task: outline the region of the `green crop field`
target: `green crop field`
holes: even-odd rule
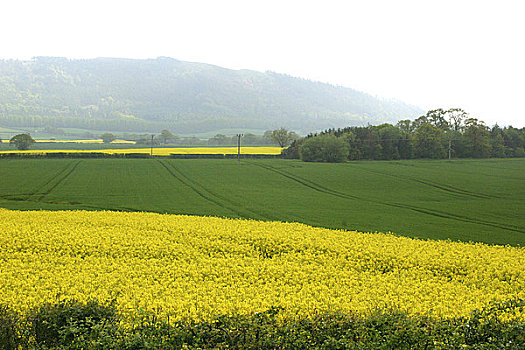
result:
[[[349,162],[342,164],[305,163],[293,160],[244,160],[239,166],[235,160],[113,159],[0,159],[0,207],[12,209],[72,209],[146,211],[169,213],[251,218],[265,220],[296,221],[318,226],[366,231],[379,231],[424,238],[475,241],[497,244],[525,245],[525,159],[434,161]]]

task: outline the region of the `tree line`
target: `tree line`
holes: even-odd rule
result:
[[[123,138],[127,140],[135,140],[137,145],[151,146],[172,145],[199,145],[222,146],[232,146],[237,145],[237,135],[227,136],[222,134],[218,134],[208,139],[200,139],[196,137],[180,137],[165,128],[160,134],[146,134],[136,135],[126,134]],[[242,134],[242,145],[277,145],[283,148],[287,146],[293,141],[299,139],[299,135],[294,132],[290,132],[284,128],[273,130],[268,130],[262,135],[257,135],[250,133]],[[29,133],[14,135],[8,142],[19,150],[27,150],[36,142]],[[114,133],[107,132],[100,135],[103,143],[108,144],[114,141],[118,138]]]
[[[153,143],[155,145],[166,145],[170,144],[181,145],[191,145],[196,144],[200,145],[223,146],[233,146],[237,145],[237,135],[231,135],[218,134],[206,140],[193,137],[181,137],[173,134],[170,130],[164,129],[157,135],[152,135],[146,134],[136,139],[137,144],[150,145]],[[290,132],[284,128],[273,130],[266,130],[263,135],[256,135],[252,133],[246,133],[242,134],[242,145],[277,145],[281,147],[289,146],[292,141],[300,138],[299,135],[294,132]],[[100,137],[104,140],[104,136],[108,134],[105,134]]]
[[[370,125],[363,127],[354,126],[336,129],[329,129],[319,133],[310,134],[304,138],[294,141],[290,147],[282,153],[287,158],[299,158],[305,161],[314,161],[337,162],[348,160],[387,160],[421,158],[437,159],[448,158],[484,158],[525,157],[525,128],[503,127],[496,125],[489,127],[482,121],[472,117],[462,109],[455,108],[447,110],[440,109],[430,110],[424,115],[414,120],[402,120],[395,124]]]

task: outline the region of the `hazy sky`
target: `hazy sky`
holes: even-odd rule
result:
[[[182,60],[210,63],[234,69],[268,70],[349,87],[384,97],[396,98],[426,109],[459,107],[490,124],[525,126],[525,39],[525,3],[521,1],[500,0],[489,1],[435,0],[289,1],[285,0],[243,1],[220,0],[214,1],[189,0],[185,1],[39,0],[4,0],[0,6],[0,58],[29,59],[34,56],[62,56],[72,58],[112,57],[145,58],[167,56]]]

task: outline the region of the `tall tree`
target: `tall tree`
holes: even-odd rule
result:
[[[382,149],[382,157],[380,158],[387,160],[398,159],[400,158],[399,149],[399,145],[401,138],[401,133],[399,129],[392,125],[388,124],[384,124],[380,126],[379,125],[378,130],[379,136]]]
[[[422,123],[418,128],[415,134],[414,142],[416,155],[421,158],[442,158],[444,154],[443,141],[443,134],[442,130],[433,125],[429,123]]]
[[[35,141],[30,135],[31,134],[20,134],[13,136],[10,140],[10,144],[13,144],[19,150],[28,150]]]
[[[485,126],[483,122],[475,118],[468,118],[465,122],[465,129],[464,136],[467,140],[468,144],[469,156],[476,158],[485,158],[490,156],[491,147],[489,138],[490,134],[487,127]]]
[[[114,134],[110,133],[105,133],[101,135],[101,140],[102,138],[103,143],[110,143],[115,140],[116,140],[116,136]]]
[[[277,130],[273,130],[270,135],[271,139],[277,143],[281,148],[288,146],[292,141],[298,138],[298,135],[293,132],[288,132],[285,128],[281,128]]]
[[[464,125],[464,121],[468,119],[468,113],[467,113],[463,110],[459,108],[452,108],[446,111],[446,116],[448,117],[451,128],[455,131],[460,131],[463,129]]]
[[[443,109],[439,108],[440,109],[431,110],[427,112],[426,117],[428,121],[429,122],[433,125],[442,130],[446,130],[449,128],[449,124],[445,118],[446,114],[446,113]]]
[[[175,135],[172,134],[169,130],[165,129],[161,131],[160,137],[163,143],[166,144],[168,140],[173,140],[175,139]]]

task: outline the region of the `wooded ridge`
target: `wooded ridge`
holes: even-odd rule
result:
[[[424,112],[417,107],[393,100],[381,99],[353,89],[321,83],[272,72],[259,72],[247,70],[232,70],[202,63],[186,62],[164,57],[143,60],[112,58],[105,58],[74,60],[56,57],[37,57],[29,61],[11,60],[0,60],[0,126],[36,128],[42,127],[71,128],[94,130],[140,132],[150,132],[168,129],[177,134],[207,132],[216,130],[244,128],[261,131],[283,127],[305,134],[309,132],[330,128],[391,122],[419,116]]]

